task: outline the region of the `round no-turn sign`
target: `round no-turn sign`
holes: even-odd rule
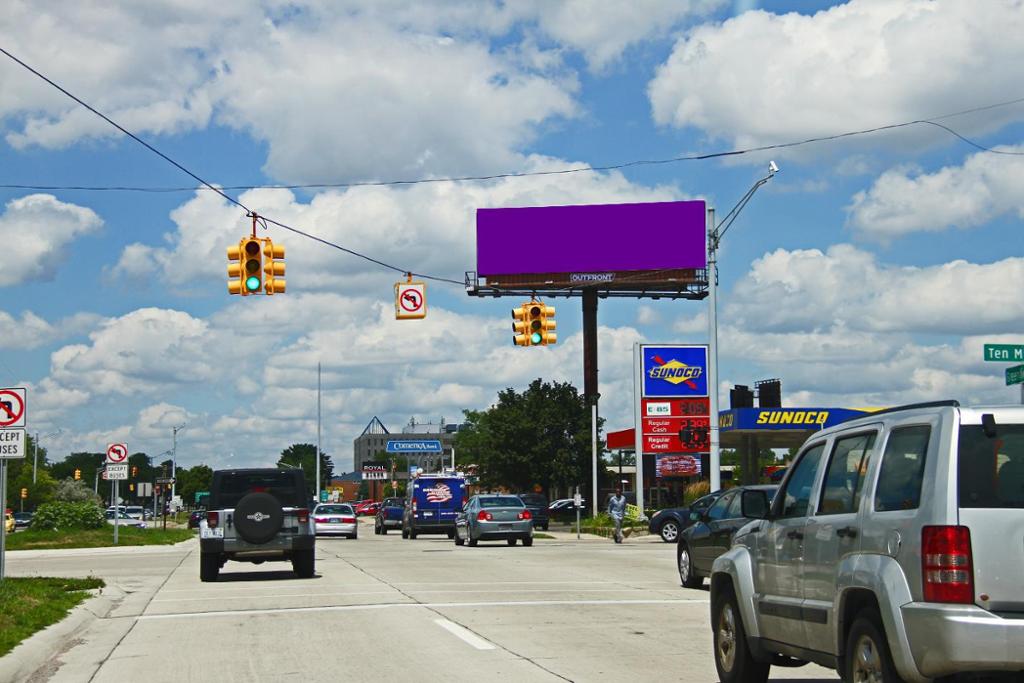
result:
[[[0,390],[0,428],[21,428],[26,426],[26,388],[5,388]]]
[[[106,462],[108,463],[115,464],[124,463],[128,456],[128,449],[126,444],[122,443],[109,444],[106,451]]]
[[[396,283],[395,288],[396,302],[395,300],[396,319],[411,319],[424,318],[426,314],[425,283],[421,282],[406,282],[404,283]]]

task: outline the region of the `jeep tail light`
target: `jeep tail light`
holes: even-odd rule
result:
[[[922,530],[922,568],[924,601],[932,602],[970,604],[974,602],[973,569],[970,535],[969,529],[964,526],[925,526]]]
[[[309,521],[309,509],[298,509],[295,511],[298,518],[298,523],[303,524],[307,524]]]
[[[208,527],[212,528],[218,526],[219,520],[219,516],[218,512],[214,511],[208,511],[206,516]]]
[[[479,511],[476,519],[479,521],[492,521],[493,517],[491,513],[483,510]]]
[[[524,510],[518,514],[518,520],[529,520],[533,518],[529,510]]]

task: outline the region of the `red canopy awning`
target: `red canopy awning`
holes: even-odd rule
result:
[[[613,432],[608,432],[606,436],[606,442],[607,448],[611,450],[624,449],[635,449],[635,429],[630,428]]]

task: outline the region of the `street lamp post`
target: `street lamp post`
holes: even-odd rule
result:
[[[717,308],[717,290],[718,286],[717,253],[722,237],[759,188],[770,180],[779,169],[775,162],[771,160],[767,176],[758,179],[716,227],[714,209],[708,209],[707,226],[708,271],[709,291],[709,346],[708,373],[710,401],[710,438],[709,451],[710,489],[714,491],[721,489],[719,415]]]
[[[34,485],[37,480],[38,458],[38,446],[40,438],[38,431],[37,430],[33,444],[33,475],[32,480]],[[63,430],[59,428],[53,432],[43,435],[43,438],[50,438],[59,435]]]
[[[176,494],[176,451],[177,433],[187,427],[187,424],[183,424],[173,427],[172,428],[172,467],[171,476],[172,480],[171,489],[171,493],[172,501]]]

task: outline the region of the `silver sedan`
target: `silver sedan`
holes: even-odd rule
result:
[[[505,540],[511,547],[521,540],[524,546],[533,546],[533,527],[532,516],[519,497],[511,495],[489,494],[473,496],[456,518],[455,544],[474,546],[481,540]]]
[[[350,504],[318,504],[313,512],[314,531],[316,535],[334,534],[343,535],[351,539],[356,539],[358,534],[358,524],[355,512]]]

